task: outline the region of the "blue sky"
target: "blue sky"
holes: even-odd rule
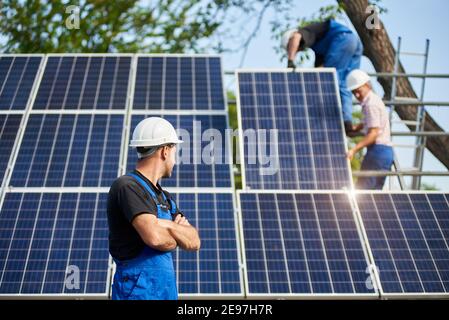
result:
[[[408,0],[383,0],[381,4],[389,10],[380,16],[395,47],[398,36],[402,36],[402,50],[409,51],[424,52],[425,39],[430,39],[430,50],[428,66],[428,73],[449,73],[449,0]],[[241,67],[248,68],[285,68],[286,61],[281,61],[272,46],[279,45],[271,38],[269,21],[274,12],[269,12],[264,20],[256,38],[251,43],[244,63]],[[449,101],[449,79],[431,79],[426,81],[426,89],[424,99],[428,101]],[[291,11],[293,15],[296,11],[299,17],[309,17],[322,6],[337,3],[333,0],[296,0]],[[445,130],[449,132],[449,107],[444,108],[427,108],[432,115]],[[400,58],[408,72],[422,72],[423,59],[418,57],[409,57],[405,56]],[[405,169],[412,167],[413,150],[404,148],[395,148],[400,163]],[[437,171],[443,171],[447,169],[426,150],[424,162],[424,170]],[[224,70],[233,70],[239,66],[241,54],[223,54]],[[423,182],[436,185],[440,189],[449,189],[449,177],[424,177]],[[414,138],[402,138],[396,137],[393,141],[399,144],[414,144]],[[375,71],[367,58],[363,58],[361,68],[367,71]],[[421,80],[412,80],[416,92],[420,92]],[[392,131],[406,131],[405,127],[395,123]],[[234,83],[228,76],[226,81],[230,90],[234,88]],[[375,90],[383,96],[383,91],[380,86],[375,84]],[[345,18],[340,21],[350,26],[349,18]],[[313,62],[308,62],[304,66],[312,66]],[[397,184],[393,180],[393,188],[397,188]]]

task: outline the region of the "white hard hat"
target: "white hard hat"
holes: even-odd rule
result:
[[[281,40],[281,46],[287,50],[288,48],[288,44],[290,39],[293,35],[294,33],[298,31],[298,29],[291,29],[284,32],[284,33]]]
[[[178,139],[178,136],[173,126],[166,120],[162,118],[158,117],[150,117],[141,121],[136,127],[133,132],[132,139],[130,143],[130,147],[150,147],[173,143],[176,144],[184,142]]]
[[[359,69],[355,69],[349,73],[346,79],[346,83],[348,90],[352,91],[360,87],[366,83],[370,81],[370,79],[369,75],[365,72]]]

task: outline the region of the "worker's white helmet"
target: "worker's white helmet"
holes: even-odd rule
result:
[[[178,138],[178,136],[173,126],[166,120],[162,118],[158,117],[150,117],[141,121],[136,127],[133,132],[132,139],[130,143],[130,147],[151,147],[163,145],[168,144],[178,144],[184,142]]]
[[[346,83],[348,90],[352,91],[360,87],[366,83],[370,81],[370,79],[369,75],[365,72],[359,69],[355,69],[349,73],[346,79]]]
[[[281,46],[287,50],[288,48],[288,44],[290,39],[293,35],[294,33],[298,31],[298,29],[291,29],[284,32],[284,33],[281,40]]]

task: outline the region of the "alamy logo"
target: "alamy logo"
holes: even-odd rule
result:
[[[65,23],[66,27],[70,30],[75,29],[80,29],[80,8],[75,5],[71,5],[66,8],[65,13],[70,15],[66,18]]]
[[[68,265],[66,269],[65,278],[64,285],[65,283],[65,288],[69,290],[80,289],[80,270],[78,266],[74,265]]]
[[[365,23],[366,28],[370,30],[376,29],[380,29],[379,11],[377,7],[374,5],[370,5],[366,7],[365,13],[370,15],[366,18]]]

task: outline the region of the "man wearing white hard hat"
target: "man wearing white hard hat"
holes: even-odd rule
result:
[[[389,117],[385,106],[381,98],[373,92],[368,74],[361,70],[353,70],[348,76],[346,82],[349,90],[351,90],[356,98],[361,103],[363,116],[361,124],[355,125],[352,128],[354,132],[364,131],[364,138],[359,142],[347,153],[347,157],[351,160],[357,152],[367,146],[367,151],[361,166],[361,170],[371,170],[390,171],[394,159],[390,133],[390,128]],[[362,189],[382,189],[387,176],[379,177],[360,177],[357,182],[357,188]]]
[[[351,135],[352,121],[352,96],[346,87],[345,81],[348,74],[353,70],[359,68],[363,49],[360,39],[347,27],[332,19],[324,22],[314,23],[301,28],[293,29],[287,31],[283,34],[281,42],[282,47],[287,51],[288,57],[288,68],[296,68],[294,61],[298,52],[310,48],[315,52],[315,67],[332,67],[336,68],[339,84],[339,88],[342,106],[342,110],[346,134]]]
[[[187,250],[200,250],[200,239],[197,231],[183,215],[169,193],[161,188],[158,182],[161,178],[170,178],[175,163],[176,145],[182,143],[172,125],[163,118],[151,117],[141,121],[134,130],[130,146],[136,149],[139,158],[134,171],[115,180],[110,189],[108,200],[109,250],[116,264],[116,271],[114,277],[112,289],[112,300],[174,300],[178,299],[178,294],[172,256],[172,251],[177,247]]]

